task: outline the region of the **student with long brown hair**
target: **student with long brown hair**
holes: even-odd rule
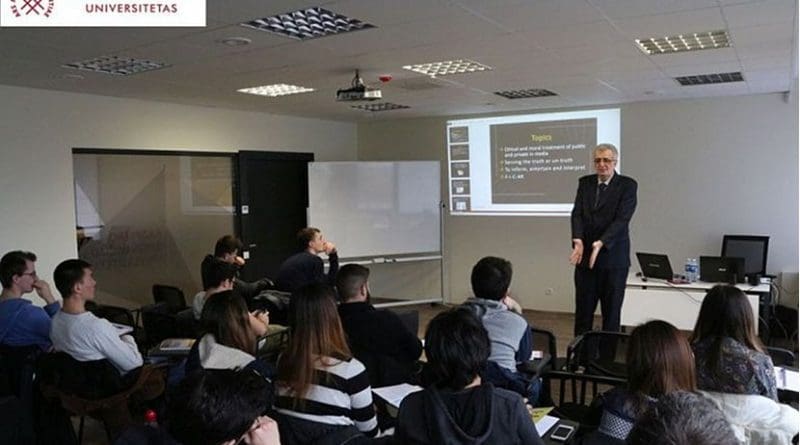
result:
[[[275,408],[280,417],[279,423],[284,444],[318,443],[324,437],[327,443],[344,443],[353,444],[369,440],[361,435],[373,437],[379,432],[367,373],[363,364],[354,358],[348,346],[338,313],[333,288],[323,284],[313,284],[302,288],[293,294],[290,309],[290,322],[292,333],[288,346],[278,361],[277,397]]]
[[[203,334],[193,347],[187,360],[186,371],[190,373],[200,368],[207,369],[225,369],[252,368],[268,378],[275,374],[270,365],[256,359],[257,339],[266,334],[269,322],[268,313],[249,313],[244,299],[233,291],[228,290],[211,295],[203,306],[200,322]]]
[[[602,408],[598,429],[585,438],[583,444],[623,444],[638,417],[648,409],[661,396],[677,391],[694,391],[696,387],[694,362],[690,345],[683,335],[670,323],[659,320],[653,320],[636,327],[631,334],[626,356],[628,377],[628,385],[624,388],[615,388],[601,395],[595,406],[596,414]]]
[[[771,359],[756,334],[753,312],[746,295],[737,287],[725,285],[717,285],[708,291],[703,301],[691,340],[695,356],[699,389],[710,391],[726,393],[763,395],[777,401],[776,382]]]

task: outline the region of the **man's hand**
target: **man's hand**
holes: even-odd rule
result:
[[[517,302],[511,297],[507,295],[500,301],[509,308],[509,310],[510,310],[519,314],[522,314],[522,310],[521,305]]]
[[[336,252],[336,245],[330,241],[326,241],[324,244],[324,250],[327,255],[329,255]]]
[[[280,445],[280,438],[278,426],[274,420],[267,416],[262,416],[257,418],[253,426],[246,434],[244,438],[244,442],[249,445]]]
[[[583,254],[583,244],[581,239],[573,239],[573,250],[569,258],[569,262],[573,265],[577,265],[581,262]]]
[[[255,311],[250,313],[250,323],[252,328],[256,335],[260,337],[264,335],[268,332],[269,318],[269,312],[264,310],[265,311]]]
[[[246,261],[245,260],[243,257],[237,255],[234,259],[234,263],[235,265],[240,267],[244,266]]]
[[[597,259],[597,257],[600,251],[603,246],[603,241],[599,240],[592,243],[592,250],[591,255],[589,261],[589,268],[592,269]]]
[[[52,293],[48,283],[42,280],[37,279],[32,285],[34,289],[39,296],[46,301],[47,304],[53,304],[56,300]]]

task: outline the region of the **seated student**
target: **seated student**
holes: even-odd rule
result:
[[[756,394],[765,396],[777,401],[777,391],[773,363],[756,334],[753,313],[748,300],[742,291],[733,286],[718,285],[709,290],[702,303],[693,334],[690,340],[694,351],[699,389],[710,391],[741,394]]]
[[[348,444],[363,442],[362,434],[373,437],[379,433],[368,376],[362,363],[353,357],[348,347],[337,311],[334,290],[327,285],[313,284],[299,290],[292,300],[290,313],[293,329],[288,347],[278,360],[278,377],[275,410],[282,416],[277,419],[281,428],[281,435],[287,444],[313,443],[327,436],[335,437],[344,436],[354,440]]]
[[[0,261],[0,283],[2,283],[2,292],[0,296],[0,345],[15,347],[32,346],[39,346],[43,351],[51,348],[50,334],[51,318],[60,309],[60,305],[52,294],[48,283],[38,278],[35,268],[36,255],[30,252],[20,251],[13,251],[5,254]],[[34,291],[47,303],[43,308],[33,305],[31,301],[21,297]]]
[[[304,286],[313,283],[325,283],[333,286],[338,269],[338,254],[334,243],[326,241],[319,229],[309,227],[300,230],[297,235],[298,246],[300,251],[284,261],[279,268],[276,280],[276,286],[278,290],[292,293]],[[317,255],[323,252],[328,255],[329,263],[329,270],[327,275],[325,274],[323,260]]]
[[[349,264],[342,267],[337,274],[336,285],[341,303],[338,308],[343,328],[347,335],[347,340],[352,352],[366,366],[372,387],[379,387],[413,381],[417,362],[422,352],[422,345],[416,334],[410,331],[396,313],[388,310],[377,310],[369,302],[370,298],[368,278],[370,272],[368,268],[355,264]]]
[[[760,395],[746,394],[737,394],[699,391],[699,393],[709,400],[720,409],[741,443],[752,444],[789,445],[793,443],[793,438],[800,434],[800,412],[791,406],[781,403]]]
[[[268,313],[249,313],[242,297],[229,290],[213,294],[205,303],[201,317],[201,337],[193,346],[187,359],[186,368],[187,375],[201,369],[228,369],[251,368],[268,377],[273,377],[274,371],[270,365],[256,359],[257,339],[266,334],[269,322]]]
[[[50,337],[55,349],[66,353],[78,361],[92,361],[106,359],[123,375],[141,366],[143,361],[135,341],[130,335],[120,335],[115,327],[108,321],[97,317],[85,309],[86,302],[94,300],[96,283],[90,263],[79,259],[70,259],[59,264],[54,271],[54,282],[63,298],[63,307],[53,318],[50,333]]]
[[[277,423],[265,414],[272,404],[273,395],[270,384],[257,374],[247,370],[209,370],[192,374],[182,382],[171,399],[168,408],[168,430],[173,437],[185,445],[232,445],[236,444],[259,445],[281,445]]]
[[[586,422],[590,425],[599,425],[596,431],[589,434],[583,441],[583,445],[604,444],[623,444],[638,417],[655,403],[658,397],[677,391],[695,391],[694,363],[690,346],[684,336],[673,326],[665,321],[653,320],[636,327],[631,334],[627,351],[627,362],[628,384],[626,388],[614,388],[602,394],[593,404],[593,409]]]
[[[663,396],[638,419],[628,438],[627,444],[632,445],[711,445],[734,444],[739,443],[730,425],[719,410],[712,403],[695,393],[683,391],[676,391]]]
[[[531,381],[517,370],[517,364],[530,359],[533,347],[530,328],[527,322],[522,316],[522,308],[508,293],[512,277],[512,266],[510,262],[502,258],[488,256],[481,259],[472,269],[471,282],[475,297],[468,300],[462,305],[476,314],[487,331],[491,342],[491,349],[488,366],[484,378],[498,386],[515,391],[528,398],[530,404],[536,404],[541,383],[537,380]]]
[[[208,269],[213,259],[218,259],[235,266],[237,270],[237,275],[233,281],[233,290],[249,302],[261,292],[271,286],[271,281],[267,279],[263,279],[253,282],[247,282],[238,278],[238,268],[242,267],[245,263],[245,259],[238,255],[243,246],[241,241],[233,235],[225,235],[217,240],[215,244],[214,254],[206,256],[201,263],[201,277],[204,289],[211,287],[209,280]]]
[[[401,444],[502,444],[506,445],[543,443],[520,395],[494,386],[490,383],[482,381],[479,372],[486,364],[490,352],[490,341],[486,331],[470,311],[460,307],[439,314],[429,323],[426,334],[425,349],[427,361],[425,373],[432,383],[425,390],[408,395],[401,403],[395,437]]]
[[[212,295],[224,291],[233,289],[233,284],[236,273],[236,267],[232,264],[217,258],[213,258],[206,267],[204,278],[204,291],[197,293],[193,299],[192,310],[195,319],[199,320],[206,300]]]

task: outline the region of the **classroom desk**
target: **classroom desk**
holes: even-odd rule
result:
[[[621,326],[635,326],[652,319],[661,319],[671,323],[681,330],[693,330],[706,291],[718,283],[699,282],[687,284],[675,284],[669,283],[664,280],[651,278],[646,281],[634,275],[630,275],[626,283],[626,290],[621,313]],[[746,293],[755,316],[758,321],[759,311],[759,296],[764,295],[769,295],[770,287],[767,283],[756,286],[752,286],[748,284],[739,284],[736,286]]]

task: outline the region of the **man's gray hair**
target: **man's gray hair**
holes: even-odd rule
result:
[[[601,143],[603,144],[598,144],[594,150],[593,151],[593,155],[597,153],[595,152],[608,150],[613,152],[615,160],[616,159],[618,158],[618,151],[616,147],[612,144],[608,143]]]
[[[629,434],[626,443],[630,445],[704,445],[735,444],[739,443],[731,426],[720,409],[711,401],[696,393],[681,391],[676,391],[663,396],[640,417]]]

